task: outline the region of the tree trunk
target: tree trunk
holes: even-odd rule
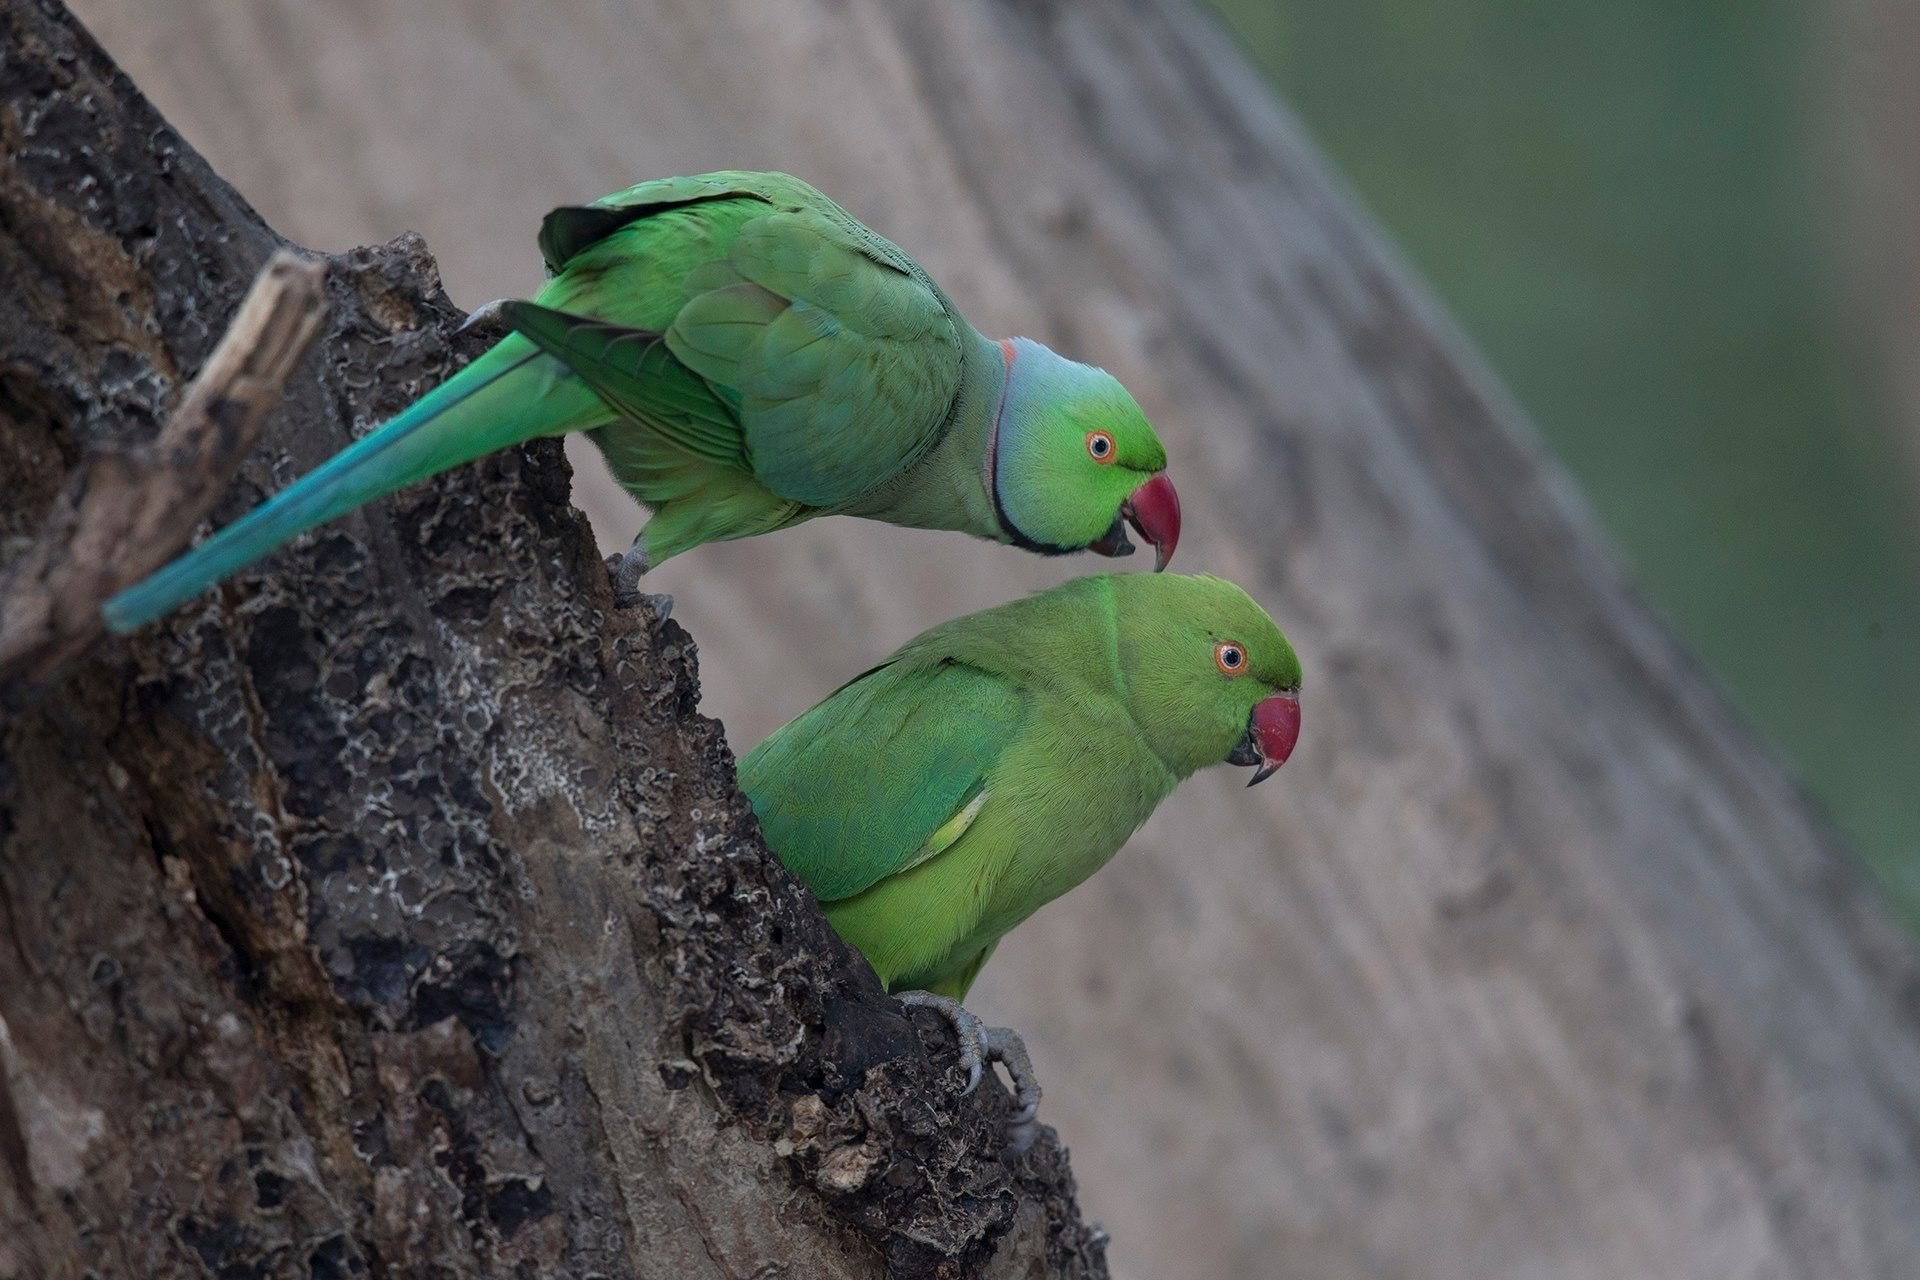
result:
[[[9,686],[0,756],[0,1276],[807,1276],[1105,1274],[1099,1247],[1079,1221],[1063,1153],[1051,1139],[1017,1166],[1000,1158],[1003,1092],[962,1103],[903,1015],[759,843],[717,725],[697,716],[692,644],[678,625],[614,607],[588,527],[569,507],[563,453],[552,443],[503,454],[331,528],[134,640],[105,647],[55,683]],[[0,444],[10,496],[2,527],[15,552],[30,540],[85,455],[150,439],[279,239],[168,128],[54,0],[0,2]],[[329,260],[330,326],[277,413],[269,443],[220,506],[227,518],[347,441],[349,425],[384,419],[456,367],[449,306],[418,238]],[[12,564],[74,563],[90,546],[56,520],[50,551]]]
[[[1163,428],[1188,511],[1179,567],[1232,576],[1275,611],[1307,662],[1307,734],[1281,778],[1249,794],[1235,777],[1200,777],[1181,790],[1114,865],[1010,937],[977,988],[984,1012],[1026,1031],[1091,1212],[1114,1228],[1117,1271],[1144,1276],[1461,1277],[1906,1277],[1920,1273],[1920,969],[1815,813],[1633,595],[1559,473],[1224,38],[1175,0],[788,1],[668,0],[633,9],[436,0],[341,9],[293,0],[84,0],[83,10],[195,139],[297,237],[337,245],[424,228],[463,298],[526,293],[538,276],[531,235],[541,212],[648,176],[732,165],[789,168],[818,183],[916,255],[988,332],[1028,332],[1119,373]],[[280,609],[304,609],[273,635],[329,647],[400,587],[333,581],[354,567],[412,566],[394,532],[484,492],[489,510],[427,540],[414,609],[433,623],[410,675],[499,698],[482,821],[532,878],[575,863],[516,833],[545,823],[492,781],[510,744],[586,712],[645,737],[594,692],[554,714],[545,686],[472,671],[483,638],[531,614],[485,595],[479,620],[437,602],[482,574],[512,601],[548,582],[560,628],[601,589],[585,551],[551,569],[513,520],[535,449],[426,487],[269,564],[126,660],[172,664],[161,682],[199,679],[203,632],[322,698],[340,663],[295,663],[250,638]],[[1096,565],[1041,562],[955,540],[828,520],[775,538],[700,550],[661,571],[706,658],[708,695],[743,747],[927,623]],[[409,821],[417,796],[361,815],[288,809],[235,848],[331,831],[323,874],[296,863],[304,953],[336,955],[327,876],[388,890],[359,841]],[[745,939],[765,965],[764,905],[699,899],[722,919],[630,945],[643,958]],[[163,724],[316,728],[269,700],[232,712],[179,695]],[[550,948],[611,944],[517,919],[514,1010]],[[744,855],[722,840],[697,861],[657,851],[620,865],[636,876],[730,874]],[[438,346],[413,370],[385,350],[371,419],[438,374]],[[755,1008],[731,1029],[773,1047],[811,1020]],[[390,709],[374,731],[333,730],[366,749],[401,753],[410,722]],[[613,807],[653,761],[610,763],[624,736],[598,749]],[[701,1078],[667,1112],[612,1102],[641,1123],[681,1119],[717,1090]],[[598,982],[605,999],[641,1000],[658,962]],[[269,441],[304,467],[332,446],[281,432]],[[621,540],[637,523],[597,491],[594,518]],[[568,919],[541,881],[512,911]],[[760,1130],[724,1128],[727,1153],[752,1154]],[[585,1054],[606,1026],[577,998]],[[521,763],[508,776],[552,778],[561,766]],[[833,1222],[802,1201],[779,1221]],[[690,1159],[672,1139],[645,1151]]]

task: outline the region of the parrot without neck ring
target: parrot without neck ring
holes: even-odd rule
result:
[[[1270,617],[1237,586],[1211,576],[1101,574],[936,626],[771,735],[740,762],[739,776],[771,850],[813,891],[836,930],[867,957],[887,989],[939,1010],[955,1024],[973,1083],[987,1060],[1007,1063],[1020,1105],[1011,1120],[1017,1146],[1027,1137],[1040,1094],[1017,1034],[984,1026],[959,1004],[1001,937],[1045,903],[1074,887],[1107,862],[1183,778],[1212,763],[1255,766],[1250,785],[1269,777],[1291,754],[1300,733],[1301,665]]]
[[[825,514],[848,514],[914,528],[955,530],[1049,555],[1089,549],[1112,557],[1132,552],[1128,525],[1153,545],[1163,569],[1179,540],[1180,512],[1161,443],[1139,406],[1116,379],[1026,339],[988,340],[973,329],[917,263],[806,183],[781,173],[722,172],[645,182],[589,206],[558,208],[544,220],[539,242],[551,278],[533,299],[488,305],[514,331],[439,388],[296,483],[103,607],[109,628],[123,633],[147,623],[301,533],[400,488],[512,444],[579,431],[597,443],[617,480],[653,514],[615,573],[623,599],[648,568],[704,543],[770,533]]]

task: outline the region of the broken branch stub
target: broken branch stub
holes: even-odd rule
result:
[[[153,442],[130,451],[101,453],[76,475],[51,510],[34,545],[19,556],[0,583],[0,680],[46,681],[100,637],[103,629],[99,607],[111,594],[154,571],[186,545],[255,441],[290,376],[318,334],[326,312],[324,261],[281,248],[262,269],[207,364],[188,386],[173,414]]]

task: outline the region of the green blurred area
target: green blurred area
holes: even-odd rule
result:
[[[1570,6],[1498,0],[1215,0],[1219,10],[1502,375],[1578,478],[1646,591],[1728,688],[1746,715],[1779,746],[1889,887],[1898,911],[1920,924],[1920,546],[1913,473],[1903,469],[1860,342],[1843,327],[1831,129],[1812,52],[1822,47],[1819,6],[1782,0],[1631,0]]]

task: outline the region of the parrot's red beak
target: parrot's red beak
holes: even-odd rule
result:
[[[1131,495],[1122,508],[1122,512],[1144,539],[1156,548],[1156,572],[1164,570],[1172,558],[1180,536],[1181,522],[1180,504],[1176,489],[1163,470],[1155,474]]]
[[[1271,776],[1291,755],[1297,743],[1301,727],[1301,709],[1298,692],[1284,691],[1269,696],[1255,705],[1249,716],[1246,733],[1227,759],[1229,764],[1259,766],[1247,785],[1252,786]]]
[[[1164,570],[1172,557],[1179,538],[1181,525],[1179,498],[1165,471],[1154,474],[1122,503],[1113,525],[1105,535],[1089,545],[1089,549],[1110,557],[1130,555],[1134,549],[1126,534],[1125,525],[1130,524],[1156,551],[1156,571]]]

